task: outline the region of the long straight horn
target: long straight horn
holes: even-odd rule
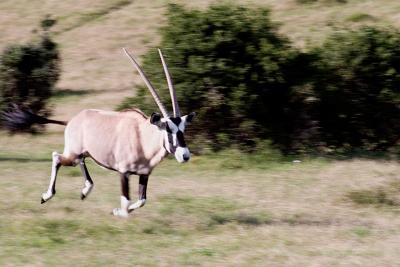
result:
[[[164,118],[168,118],[168,114],[164,106],[161,101],[160,97],[159,96],[155,90],[151,83],[147,78],[140,66],[132,55],[124,48],[123,49],[123,50],[127,56],[128,56],[138,72],[144,81],[149,90],[152,95],[162,114]]]
[[[172,104],[173,108],[174,117],[180,117],[180,111],[178,103],[176,98],[176,94],[175,90],[173,86],[172,80],[169,73],[167,65],[165,61],[162,53],[160,49],[158,49],[159,53],[162,63],[164,71],[166,76],[169,89],[171,97]]]

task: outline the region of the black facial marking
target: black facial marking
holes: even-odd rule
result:
[[[157,113],[152,113],[150,118],[150,122],[153,124],[157,124],[161,119],[161,115]]]
[[[187,123],[191,123],[193,119],[196,114],[195,112],[191,112],[187,117],[186,121]]]
[[[183,132],[180,130],[176,131],[177,145],[179,147],[186,147],[186,144],[184,138]],[[171,145],[171,149],[175,150],[174,145],[173,147],[172,131],[167,122],[166,124],[166,130],[168,134],[168,141]],[[174,118],[169,118],[176,126],[179,130],[179,126],[181,124],[182,120],[180,117],[172,117]],[[172,151],[169,152],[173,153]]]
[[[179,130],[176,135],[177,137],[177,142],[179,147],[186,147],[186,142],[185,144],[184,136],[182,132],[182,131]]]
[[[172,131],[169,126],[167,122],[166,127],[166,131],[171,134],[172,132]]]
[[[169,119],[177,126],[178,128],[179,126],[179,125],[181,122],[182,121],[180,117],[174,117]]]

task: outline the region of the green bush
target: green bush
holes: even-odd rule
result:
[[[1,109],[6,109],[12,103],[29,109],[35,113],[47,116],[51,112],[46,106],[47,101],[51,95],[60,74],[60,63],[59,52],[56,44],[51,39],[47,30],[56,22],[48,17],[41,22],[42,31],[37,39],[27,44],[21,45],[17,44],[8,46],[0,56],[0,100]]]
[[[215,150],[239,144],[241,149],[256,150],[261,140],[271,140],[273,145],[285,152],[310,152],[318,148],[328,147],[340,151],[350,152],[355,149],[385,151],[398,142],[400,129],[400,33],[392,29],[380,29],[368,27],[335,33],[328,37],[321,47],[311,49],[306,53],[293,48],[287,39],[278,34],[276,25],[270,21],[268,9],[254,9],[220,4],[211,6],[206,10],[188,10],[178,5],[170,5],[168,11],[168,23],[161,31],[161,42],[159,46],[163,49],[174,81],[181,109],[185,112],[196,111],[199,117],[189,129],[196,137],[195,147],[209,146]],[[169,96],[164,75],[156,48],[144,56],[144,68],[159,91],[165,103],[169,105]],[[147,89],[142,86],[135,96],[125,100],[122,107],[137,106],[149,113],[157,110]]]
[[[340,147],[347,146],[368,149],[386,149],[396,143],[399,137],[400,125],[400,33],[393,30],[381,30],[369,27],[365,27],[358,30],[337,33],[328,38],[322,46],[313,51],[320,58],[315,63],[320,72],[314,78],[314,93],[318,100],[313,117],[319,122],[321,136],[328,146]]]
[[[277,27],[270,20],[269,11],[261,8],[253,9],[222,4],[214,5],[205,11],[187,10],[178,5],[170,5],[168,11],[168,24],[161,31],[161,47],[167,59],[168,65],[175,85],[180,106],[184,112],[196,111],[198,116],[194,124],[190,127],[194,135],[210,141],[215,149],[238,143],[247,148],[253,147],[257,140],[268,138],[283,149],[292,146],[294,136],[298,136],[298,129],[307,128],[303,126],[304,113],[303,96],[299,89],[304,79],[309,60],[306,55],[291,47],[289,41],[277,33]],[[156,49],[151,49],[144,59],[144,68],[160,93],[165,103],[170,101],[164,75]],[[135,97],[126,100],[121,108],[133,105],[138,106],[148,112],[157,110],[146,88],[141,88]]]

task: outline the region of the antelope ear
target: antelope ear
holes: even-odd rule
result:
[[[160,114],[158,113],[152,113],[151,117],[150,118],[150,123],[159,127],[160,128],[165,128],[165,123],[161,121],[161,117],[162,118]]]
[[[190,114],[186,115],[186,119],[185,119],[187,123],[191,123],[196,114],[195,112],[191,112]]]

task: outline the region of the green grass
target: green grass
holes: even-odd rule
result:
[[[370,21],[374,21],[377,19],[373,16],[365,13],[355,13],[353,14],[347,18],[348,21],[355,22]]]
[[[367,205],[351,205],[352,199],[342,197],[349,193],[349,186],[364,185],[353,190],[373,190],[380,186],[367,184],[374,179],[374,174],[383,179],[387,195],[394,194],[399,186],[392,179],[400,169],[396,162],[382,162],[364,159],[342,161],[300,158],[301,163],[293,163],[293,157],[286,158],[271,151],[250,155],[241,154],[237,151],[225,151],[204,156],[194,156],[192,161],[187,164],[179,164],[172,158],[165,159],[150,177],[148,196],[148,201],[144,207],[134,212],[129,219],[116,218],[110,214],[111,210],[119,205],[120,186],[118,174],[100,168],[88,159],[88,167],[95,184],[92,194],[83,202],[79,198],[83,183],[79,168],[60,168],[56,196],[44,205],[40,205],[40,194],[47,188],[51,164],[49,143],[59,142],[61,135],[48,133],[43,137],[12,137],[2,136],[0,159],[0,215],[0,266],[101,266],[112,264],[119,266],[185,266],[261,266],[265,264],[273,266],[294,266],[315,264],[351,266],[355,259],[362,266],[376,266],[383,262],[396,264],[399,251],[395,241],[400,237],[400,221],[392,210],[376,207],[369,209]],[[11,144],[21,140],[30,143],[31,151],[25,150],[24,145],[13,151]],[[137,177],[131,176],[132,196],[137,193]],[[233,169],[228,161],[238,161]]]
[[[370,229],[366,227],[360,226],[361,227],[356,227],[351,230],[351,233],[355,235],[360,238],[365,238],[371,235],[371,231]]]

